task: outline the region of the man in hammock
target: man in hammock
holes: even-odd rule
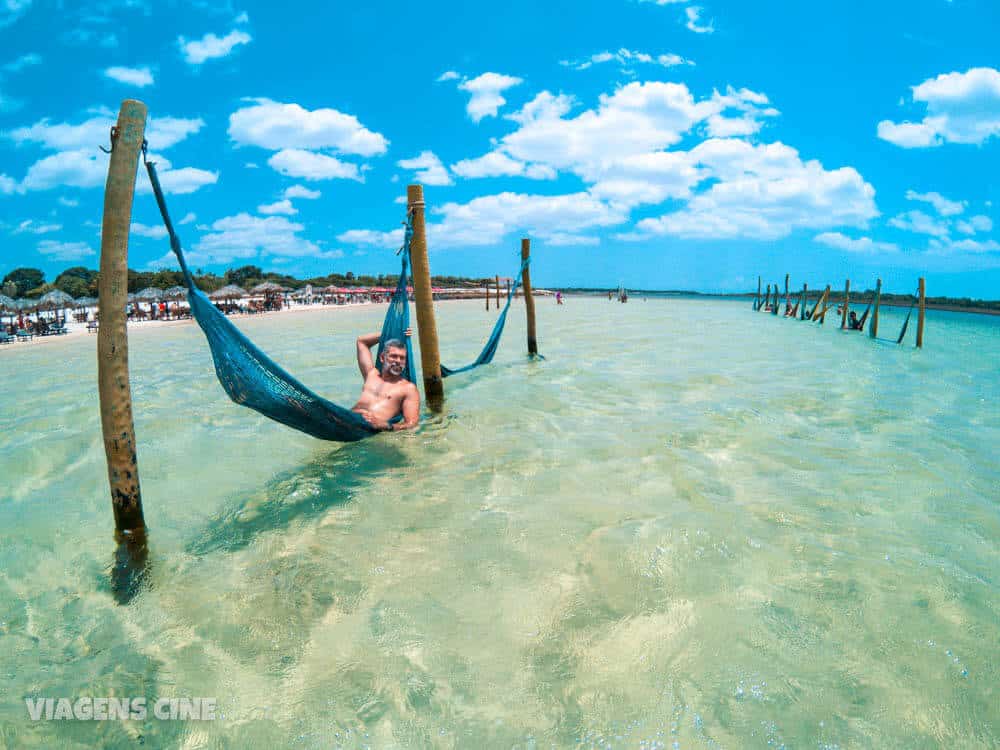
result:
[[[384,430],[404,430],[416,427],[419,421],[420,396],[417,387],[403,376],[407,362],[407,352],[405,343],[397,339],[385,341],[378,368],[373,359],[371,348],[380,342],[380,333],[373,333],[357,338],[357,354],[359,367],[364,380],[362,394],[352,410],[360,415],[374,427]],[[402,420],[394,424],[390,421],[402,413]],[[406,337],[411,336],[412,330],[407,328]]]

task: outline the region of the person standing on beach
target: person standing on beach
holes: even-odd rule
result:
[[[420,395],[417,387],[403,376],[407,362],[407,352],[405,343],[397,339],[385,341],[377,368],[370,348],[379,343],[381,337],[378,332],[358,337],[357,342],[358,363],[364,381],[361,397],[351,409],[360,415],[375,428],[387,431],[413,429],[419,422]],[[402,421],[392,425],[391,420],[402,413]],[[412,329],[407,328],[405,334],[408,338],[412,335]]]

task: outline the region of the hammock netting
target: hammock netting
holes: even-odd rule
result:
[[[186,263],[180,241],[173,228],[154,164],[146,160],[150,182],[175,254],[184,276],[192,315],[205,334],[211,351],[218,380],[233,401],[254,410],[275,421],[320,439],[344,442],[356,441],[380,432],[357,413],[319,396],[282,368],[249,340],[195,285]],[[412,235],[412,214],[408,216],[401,255],[401,272],[383,323],[376,361],[380,363],[384,342],[394,339],[404,342],[407,354],[406,379],[415,384],[416,378],[411,340],[404,333],[410,325],[407,291],[409,254]],[[446,376],[469,370],[492,361],[503,331],[509,306],[527,264],[524,260],[504,308],[483,351],[472,364],[452,370],[442,366],[442,375]]]
[[[475,361],[465,366],[453,369],[442,365],[440,366],[442,377],[446,377],[471,370],[482,365],[491,363],[497,350],[505,325],[507,316],[511,303],[522,280],[523,274],[529,263],[529,259],[524,259],[512,286],[508,292],[506,303],[483,349]]]

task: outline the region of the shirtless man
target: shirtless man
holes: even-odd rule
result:
[[[380,333],[373,333],[357,338],[357,354],[359,367],[364,380],[362,394],[352,410],[360,415],[375,428],[383,430],[404,430],[416,427],[419,421],[420,396],[417,387],[402,376],[406,369],[407,354],[405,344],[395,338],[386,342],[380,360],[381,369],[375,365],[370,348],[380,342]],[[403,420],[395,424],[390,424],[390,420],[402,413]],[[408,338],[412,332],[409,328],[405,331]]]

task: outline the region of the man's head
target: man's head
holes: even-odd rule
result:
[[[390,339],[384,342],[380,360],[382,365],[381,369],[383,374],[387,374],[397,377],[401,377],[405,371],[407,360],[407,354],[405,344],[401,341],[397,339]]]

